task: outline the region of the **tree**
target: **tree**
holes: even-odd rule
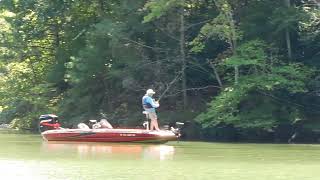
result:
[[[237,43],[237,42],[241,37],[241,33],[237,27],[235,17],[234,18],[235,14],[233,11],[237,8],[231,6],[231,5],[228,1],[224,0],[216,0],[214,1],[215,5],[219,11],[219,15],[214,18],[211,22],[209,22],[203,26],[198,37],[195,38],[192,43],[194,52],[198,52],[202,50],[204,47],[203,41],[207,39],[220,39],[225,41],[229,44],[232,55],[236,55]],[[238,83],[239,75],[239,68],[236,64],[234,67],[234,81],[236,85]],[[220,79],[219,77],[216,79]]]
[[[224,62],[227,66],[236,64],[248,70],[248,73],[240,78],[239,84],[227,87],[222,91],[220,95],[215,98],[209,103],[209,107],[206,113],[203,113],[197,117],[197,120],[202,123],[204,127],[215,126],[219,124],[231,124],[239,128],[258,128],[269,130],[273,130],[282,123],[291,123],[301,116],[299,109],[290,106],[285,110],[281,110],[280,106],[283,106],[283,98],[276,97],[278,93],[285,92],[293,94],[307,92],[306,80],[312,76],[312,70],[301,64],[285,64],[279,60],[277,66],[269,64],[268,57],[268,47],[263,41],[257,40],[252,40],[238,47],[236,55],[229,58]],[[288,113],[288,108],[290,113]]]

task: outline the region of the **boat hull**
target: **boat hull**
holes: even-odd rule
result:
[[[49,130],[42,133],[43,138],[48,141],[66,141],[89,142],[129,142],[160,143],[164,143],[168,141],[172,141],[177,140],[177,136],[173,132],[164,130],[158,131],[151,131],[143,129],[63,129],[61,130]]]

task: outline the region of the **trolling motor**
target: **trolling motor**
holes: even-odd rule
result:
[[[49,130],[52,130],[59,129],[61,125],[60,124],[58,121],[58,116],[53,114],[44,114],[46,115],[41,115],[39,118],[40,121],[39,126],[39,131],[42,132]]]
[[[180,131],[181,133],[181,129],[184,125],[184,123],[180,122],[176,122],[175,125],[175,129],[174,127],[170,127],[170,130],[179,138],[181,135]]]
[[[176,122],[176,123],[168,125],[165,125],[163,126],[165,130],[167,130],[171,131],[179,138],[181,135],[181,130],[185,123],[180,122]]]

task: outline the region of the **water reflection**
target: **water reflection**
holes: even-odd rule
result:
[[[165,160],[172,159],[175,151],[174,146],[165,145],[161,144],[162,145],[148,144],[150,145],[144,144],[124,144],[102,143],[82,143],[60,142],[43,142],[42,146],[44,151],[48,151],[51,153],[58,153],[75,152],[81,157],[110,155],[115,156],[120,155],[124,157],[126,156],[131,157],[136,157],[146,159],[154,159]]]

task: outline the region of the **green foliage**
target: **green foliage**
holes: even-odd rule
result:
[[[140,123],[141,97],[146,89],[153,88],[158,92],[158,96],[167,89],[169,84],[181,72],[181,47],[185,52],[187,89],[181,89],[180,79],[171,85],[167,94],[162,98],[160,116],[165,118],[164,122],[170,122],[176,118],[187,121],[193,119],[194,114],[200,114],[196,119],[208,134],[220,125],[262,132],[273,130],[282,124],[292,124],[297,118],[315,121],[319,107],[311,104],[319,104],[319,78],[317,74],[319,67],[320,36],[319,29],[320,12],[318,7],[304,1],[293,1],[290,8],[285,5],[284,1],[272,0],[216,0],[212,1],[154,0],[134,1],[130,0],[68,1],[51,1],[31,0],[17,1],[1,0],[0,8],[0,123],[9,123],[16,128],[35,128],[38,116],[43,113],[56,113],[64,117],[63,124],[68,125],[84,121],[90,118],[106,117],[118,125],[134,125]],[[181,93],[186,91],[191,103],[185,110],[193,114],[179,117],[161,115],[182,109]],[[285,59],[287,51],[285,31],[289,31],[290,41],[295,58],[291,60]],[[212,98],[206,111],[205,102]],[[181,35],[184,35],[185,44],[181,44]],[[234,84],[238,69],[237,85]],[[183,24],[180,17],[184,18]]]
[[[149,22],[155,19],[157,19],[164,15],[169,11],[175,8],[179,7],[183,7],[185,4],[184,0],[152,0],[147,3],[146,3],[144,8],[148,9],[151,11],[148,15],[144,17],[144,21],[142,22]]]
[[[283,7],[277,7],[273,12],[271,20],[271,24],[275,26],[275,33],[282,32],[287,28],[292,30],[296,30],[297,26],[298,23],[299,25],[299,22],[309,18],[308,14],[304,13],[302,9],[298,7],[289,7],[291,8]]]
[[[208,104],[207,112],[201,114],[196,118],[203,126],[204,128],[217,125],[222,123],[227,124],[231,124],[237,127],[246,128],[256,128],[271,129],[276,127],[286,119],[284,122],[289,123],[293,121],[295,117],[291,117],[290,113],[279,110],[281,106],[277,102],[273,102],[274,98],[278,99],[272,95],[278,92],[286,92],[290,94],[301,93],[307,92],[307,86],[306,81],[312,76],[314,72],[312,69],[300,64],[295,63],[287,64],[277,64],[277,66],[266,66],[267,58],[265,51],[266,45],[261,41],[254,40],[241,46],[237,50],[237,54],[227,59],[225,64],[244,66],[253,66],[264,67],[249,74],[242,76],[238,85],[231,86],[226,88]],[[295,107],[292,111],[298,111]],[[281,115],[275,116],[278,112]],[[284,118],[282,114],[287,114]]]
[[[7,123],[14,119],[12,126],[16,128],[34,128],[37,121],[38,116],[42,113],[51,112],[54,110],[49,102],[48,103],[49,99],[52,88],[48,87],[48,84],[34,84],[35,79],[33,79],[34,75],[32,70],[26,62],[16,63],[15,62],[7,65],[7,70],[0,79],[1,91],[2,112],[1,115],[2,120]]]
[[[226,1],[220,1],[216,3],[217,8],[218,8],[220,13],[211,21],[207,23],[203,26],[202,27],[197,37],[193,39],[193,40],[190,44],[192,48],[191,51],[197,53],[201,52],[204,49],[206,41],[216,39],[224,41],[230,44],[241,39],[242,35],[242,32],[238,27],[234,26],[234,22],[232,15],[232,8],[230,4]]]
[[[236,54],[228,58],[224,61],[224,64],[228,66],[232,66],[232,67],[236,65],[238,66],[247,65],[255,65],[263,68],[266,64],[267,55],[265,51],[267,47],[267,46],[263,41],[259,40],[253,40],[248,42],[247,42],[242,45],[236,49]]]

